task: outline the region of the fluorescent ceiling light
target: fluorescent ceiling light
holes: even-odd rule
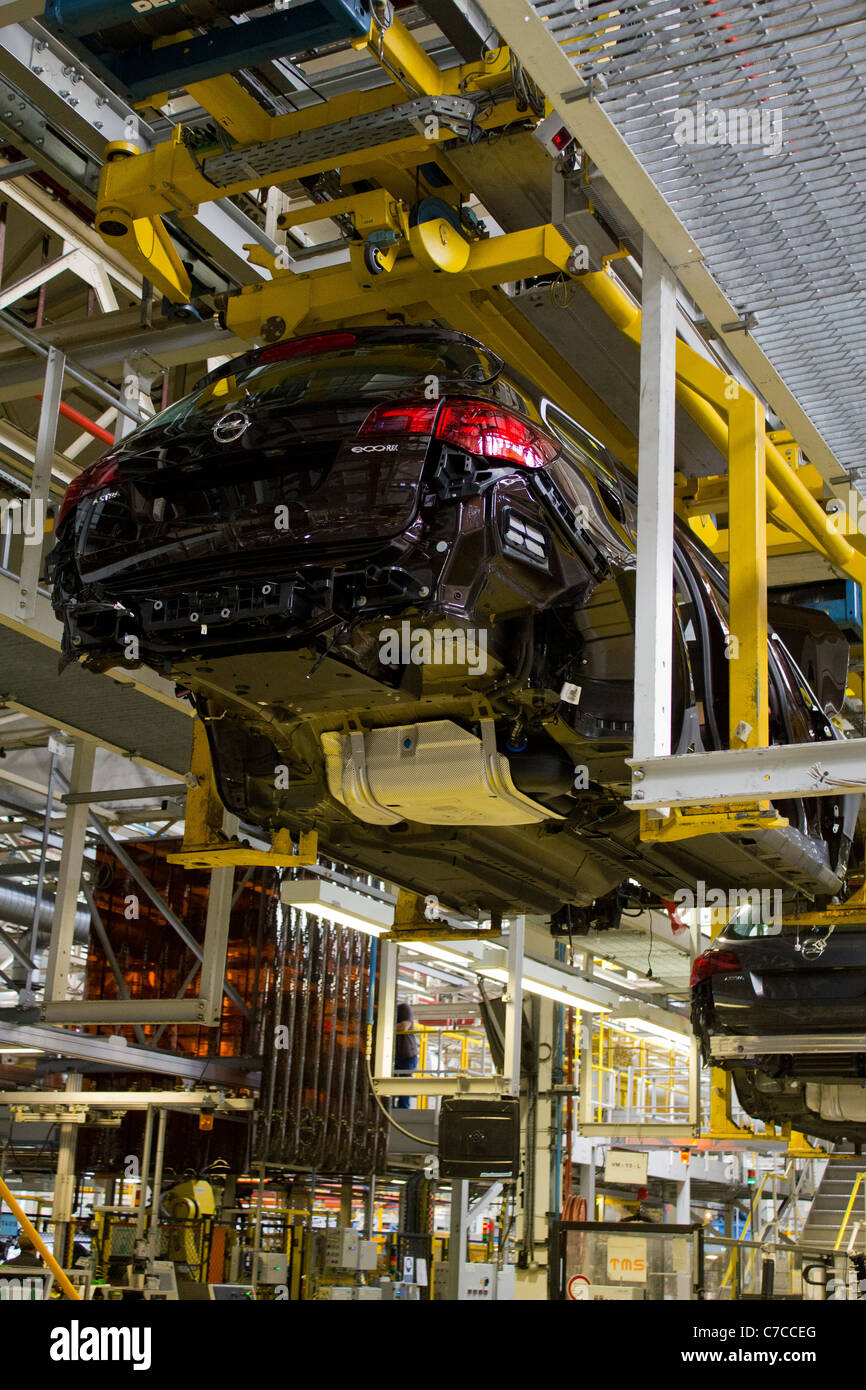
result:
[[[573,1008],[578,1008],[587,1012],[608,1013],[611,1006],[535,980],[527,976],[522,976],[522,987],[524,991],[544,997]],[[508,971],[494,967],[480,969],[478,973],[484,976],[508,984]]]
[[[0,1042],[0,1054],[5,1055],[44,1055],[44,1049],[33,1047],[13,1045],[7,1045]]]
[[[472,958],[463,954],[439,946],[417,941],[405,942],[401,940],[398,945],[415,954],[425,955],[433,959],[460,966],[467,967],[473,963]]]
[[[595,967],[592,978],[596,980],[602,980],[617,987],[625,987],[630,983],[624,975],[615,975],[602,969]]]
[[[658,1038],[669,1045],[686,1050],[690,1048],[690,1037],[678,1031],[667,1028],[660,1024],[637,1015],[610,1018],[609,1026],[626,1031],[649,1035],[654,1038]]]
[[[328,880],[315,878],[286,881],[281,885],[280,896],[284,904],[307,911],[323,919],[377,936],[392,929],[395,905],[371,898]]]

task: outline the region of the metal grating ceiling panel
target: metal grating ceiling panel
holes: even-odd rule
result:
[[[715,280],[742,314],[756,315],[752,335],[853,479],[866,488],[866,4],[839,0],[639,0],[614,6],[611,0],[529,0],[584,81],[603,76],[607,89],[595,87],[601,106],[698,245]]]

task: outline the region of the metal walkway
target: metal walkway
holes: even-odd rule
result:
[[[155,770],[173,776],[186,774],[191,759],[192,708],[174,698],[172,685],[145,669],[100,675],[74,664],[59,672],[61,629],[41,594],[34,622],[27,629],[11,617],[17,586],[9,576],[0,574],[0,702],[111,750],[126,755]]]

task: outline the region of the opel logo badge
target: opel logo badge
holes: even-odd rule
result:
[[[229,413],[221,417],[213,428],[213,437],[219,443],[227,444],[235,441],[241,437],[249,427],[251,423],[249,416],[240,410]]]
[[[802,954],[807,958],[812,959],[820,957],[824,952],[826,948],[826,940],[819,938],[815,939],[811,939],[804,943],[802,950]]]
[[[823,955],[829,939],[835,928],[835,923],[825,928],[815,928],[809,938],[803,942],[802,953],[805,958],[816,959]]]

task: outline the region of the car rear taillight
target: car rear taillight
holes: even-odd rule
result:
[[[100,491],[116,477],[118,469],[117,459],[111,458],[104,461],[99,461],[82,471],[69,485],[62,502],[56,524],[57,528],[61,526],[66,516],[82,501]]]
[[[543,468],[557,456],[560,448],[549,436],[532,424],[508,410],[480,401],[448,401],[444,405],[436,423],[436,438],[483,457],[534,469]]]
[[[358,435],[435,435],[436,439],[488,459],[535,469],[542,468],[558,455],[559,448],[555,441],[534,425],[510,411],[487,402],[475,400],[447,399],[440,407],[436,402],[398,401],[385,402],[374,408],[362,424]]]
[[[690,976],[690,988],[718,973],[731,973],[741,970],[741,963],[737,954],[730,950],[720,950],[703,953],[694,960]]]
[[[437,402],[419,402],[409,401],[388,401],[376,406],[365,419],[359,430],[359,436],[406,435],[414,436],[431,434],[436,413],[439,407]]]
[[[341,331],[332,331],[284,341],[262,349],[257,355],[257,362],[262,363],[269,363],[302,356],[308,356],[351,348],[357,346],[357,335],[351,332]]]

